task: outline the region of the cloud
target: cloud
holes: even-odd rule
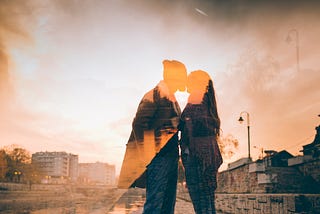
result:
[[[320,78],[320,74],[319,70],[313,69],[302,69],[298,71],[290,69],[282,70],[279,65],[281,62],[275,60],[265,55],[260,57],[253,52],[247,52],[242,55],[230,72],[220,76],[220,81],[217,87],[223,92],[219,95],[221,103],[222,118],[226,118],[225,122],[230,126],[235,123],[237,115],[242,111],[248,111],[251,117],[251,135],[253,145],[270,149],[290,149],[291,152],[298,152],[303,143],[307,144],[309,142],[303,142],[298,145],[295,144],[313,132],[313,127],[320,104],[317,98],[320,94],[318,81]],[[230,115],[234,115],[234,121],[230,121]],[[245,137],[241,142],[245,144]]]

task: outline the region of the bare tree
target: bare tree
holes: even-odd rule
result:
[[[225,136],[221,136],[218,142],[221,154],[222,154],[223,158],[230,159],[235,153],[238,148],[239,143],[238,141],[233,135],[229,134],[224,137]]]
[[[5,175],[6,179],[12,182],[21,182],[24,177],[25,179],[27,174],[28,176],[31,163],[31,157],[29,151],[17,145],[9,145],[11,146],[7,146],[2,150],[4,162],[6,162],[6,167],[7,167]]]

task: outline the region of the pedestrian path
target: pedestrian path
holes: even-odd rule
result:
[[[143,210],[143,205],[145,201],[145,190],[143,189],[135,188],[133,189],[127,189],[129,190],[120,197],[120,198],[113,207],[111,211],[108,212],[108,214],[142,214]],[[189,198],[188,197],[188,193],[184,191],[178,191],[177,194],[177,198],[175,208],[175,214],[195,214],[192,204]]]
[[[189,201],[188,201],[181,199],[177,198],[175,208],[175,214],[195,214],[192,203]]]

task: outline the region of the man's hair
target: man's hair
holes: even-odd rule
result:
[[[167,60],[167,59],[163,61],[163,78],[166,79],[171,78],[169,77],[180,76],[186,77],[187,75],[187,73],[186,68],[184,64],[176,60]]]

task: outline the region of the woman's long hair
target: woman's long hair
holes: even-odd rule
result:
[[[210,79],[208,84],[207,89],[205,96],[207,99],[207,103],[210,116],[212,117],[215,122],[216,125],[215,130],[216,128],[215,132],[219,137],[220,133],[220,124],[221,122],[218,114],[215,93],[212,80]]]
[[[213,85],[213,81],[208,73],[202,70],[196,70],[191,72],[188,76],[187,81],[187,85],[188,91],[190,94],[189,100],[193,92],[197,97],[197,92],[200,91],[201,93],[201,98],[199,97],[196,98],[200,98],[200,102],[207,107],[209,112],[209,116],[212,118],[214,125],[214,133],[219,136],[220,134],[220,119],[218,115],[216,100],[215,93]]]

